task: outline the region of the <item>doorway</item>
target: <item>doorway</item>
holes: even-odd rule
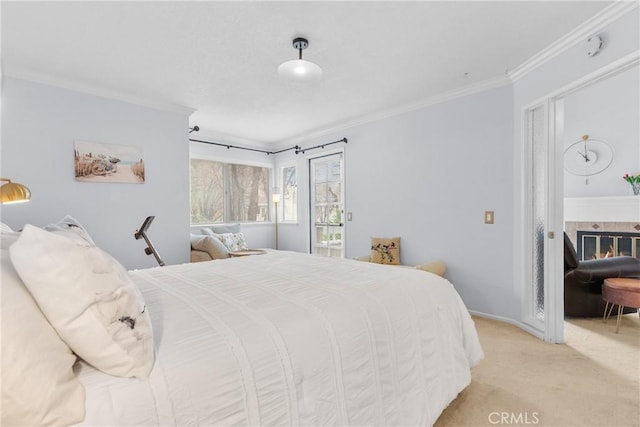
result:
[[[345,245],[344,220],[344,169],[343,152],[335,153],[309,159],[310,203],[310,253],[323,256],[344,258]]]
[[[564,175],[565,101],[568,96],[638,65],[638,59],[631,56],[600,69],[526,107],[523,114],[524,144],[524,226],[524,257],[523,321],[537,331],[546,341],[558,343],[564,341],[564,285],[563,262],[564,200]]]

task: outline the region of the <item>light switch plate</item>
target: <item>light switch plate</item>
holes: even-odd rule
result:
[[[487,224],[494,224],[494,211],[485,211],[484,216],[484,223]]]

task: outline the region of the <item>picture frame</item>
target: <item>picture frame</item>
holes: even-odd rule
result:
[[[74,142],[74,157],[75,177],[76,181],[99,183],[128,183],[143,184],[145,180],[145,168],[142,148],[135,146],[122,145],[78,140]]]

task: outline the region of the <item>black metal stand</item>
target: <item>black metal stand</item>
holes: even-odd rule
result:
[[[148,216],[144,221],[140,229],[135,232],[134,236],[136,240],[143,238],[147,244],[147,246],[145,249],[145,254],[149,255],[153,254],[157,261],[160,266],[165,266],[165,263],[161,259],[157,251],[152,243],[148,237],[147,238],[146,232],[156,216]]]

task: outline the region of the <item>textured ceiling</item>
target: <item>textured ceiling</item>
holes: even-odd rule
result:
[[[612,2],[577,1],[449,2],[422,1],[408,2],[301,2],[1,2],[3,71],[7,74],[102,93],[121,94],[159,104],[179,105],[196,109],[189,122],[202,128],[201,135],[259,143],[278,143],[355,120],[360,117],[399,108],[450,91],[505,75],[506,69],[513,69],[606,7]],[[313,84],[290,83],[280,78],[276,70],[281,62],[297,57],[290,41],[297,36],[308,37],[311,46],[302,55],[323,67],[323,80]]]

